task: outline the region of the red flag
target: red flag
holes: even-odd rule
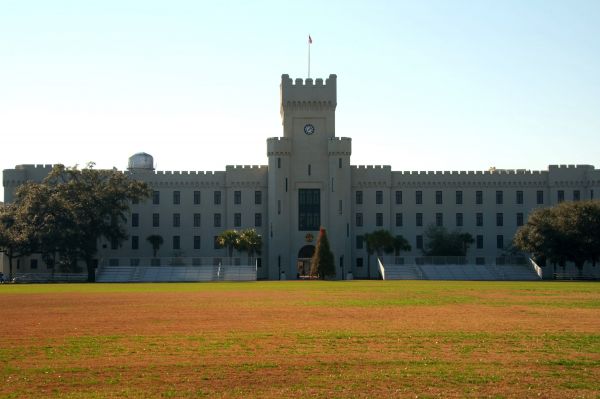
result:
[[[311,43],[313,42],[311,37],[309,34],[308,40],[309,44],[313,44]]]

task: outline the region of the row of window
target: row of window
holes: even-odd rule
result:
[[[181,227],[181,213],[172,213],[172,227]],[[222,227],[222,217],[221,213],[213,213],[213,227]],[[132,213],[131,218],[131,227],[139,227],[140,220],[139,213]],[[200,213],[193,213],[193,227],[201,227],[201,220],[202,218]],[[152,213],[152,227],[160,227],[160,213]],[[234,227],[242,227],[242,213],[234,213]],[[262,227],[262,213],[254,213],[254,227]]]
[[[222,193],[219,189],[213,192],[213,203],[216,205],[220,205],[222,201]],[[181,191],[175,190],[172,194],[172,203],[176,205],[181,204]],[[242,191],[237,190],[233,192],[234,196],[234,205],[241,205],[242,201]],[[254,193],[254,204],[258,205],[262,204],[262,191],[256,190]],[[201,191],[193,191],[193,203],[197,205],[201,204]],[[152,203],[156,205],[160,204],[160,191],[153,191],[152,196]]]
[[[444,226],[444,213],[439,212],[435,214],[435,222],[436,226]],[[403,213],[395,213],[395,227],[402,227],[404,223]],[[463,213],[455,213],[455,225],[459,227],[463,226],[464,218]],[[423,213],[415,213],[415,226],[419,227],[423,226]],[[356,213],[355,224],[358,227],[362,227],[364,222],[363,213]],[[375,225],[379,227],[383,226],[383,213],[375,213]],[[496,213],[496,226],[500,227],[504,225],[504,213]],[[483,213],[479,212],[475,214],[476,226],[480,227],[483,226]],[[524,214],[521,212],[516,213],[516,225],[521,227],[524,223]]]
[[[524,192],[518,189],[515,193],[515,204],[524,204]],[[495,203],[500,205],[504,203],[504,191],[500,190],[496,190]],[[539,205],[544,203],[544,191],[539,189],[536,193],[536,203]],[[463,191],[457,190],[455,193],[455,203],[459,205],[463,204]],[[403,193],[400,189],[395,192],[395,204],[403,204]],[[375,204],[383,204],[383,191],[377,190],[375,193]],[[423,191],[417,190],[415,193],[415,204],[423,204]],[[437,190],[435,193],[435,204],[443,204],[443,191]],[[483,191],[477,190],[475,193],[475,204],[483,204]],[[355,201],[357,205],[363,204],[363,191],[355,191]],[[557,190],[557,201],[560,202],[565,200],[565,190]],[[580,190],[574,190],[572,197],[574,201],[579,201],[581,198],[581,194]]]
[[[476,235],[475,240],[475,245],[477,249],[484,249],[484,235]],[[356,240],[355,245],[358,250],[365,248],[364,236],[360,235],[356,236]],[[504,249],[504,235],[496,235],[496,249]],[[417,249],[423,249],[423,235],[417,235],[415,239],[415,245]]]
[[[173,235],[171,243],[171,249],[176,250],[181,250],[181,235]],[[140,237],[132,234],[130,241],[132,250],[138,250],[140,243]],[[195,234],[192,238],[192,243],[193,249],[201,249],[201,236]],[[218,236],[213,236],[213,249],[220,249],[221,247],[218,242]],[[115,250],[119,248],[116,242],[111,242],[111,249]]]

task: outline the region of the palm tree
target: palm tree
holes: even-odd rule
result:
[[[225,230],[217,237],[217,241],[220,247],[227,248],[230,261],[233,255],[233,249],[240,249],[240,233],[236,230]]]
[[[255,254],[260,254],[262,247],[262,237],[255,229],[252,228],[241,231],[239,237],[239,249],[243,251],[247,251],[248,253],[249,263],[252,257],[253,258]]]
[[[381,229],[364,235],[368,257],[368,275],[370,279],[370,258],[375,252],[379,256],[383,255],[383,253],[389,254],[395,251],[397,255],[402,251],[407,251],[411,249],[411,246],[405,238],[401,236],[394,237],[389,231]]]
[[[159,235],[154,234],[147,237],[147,241],[152,245],[153,251],[153,257],[156,257],[158,251],[160,247],[163,243],[164,242],[163,237]]]
[[[411,250],[411,246],[408,241],[403,236],[399,235],[394,238],[393,245],[396,257],[397,256],[399,256],[400,252],[403,251],[409,251]]]

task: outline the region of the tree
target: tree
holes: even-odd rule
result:
[[[393,252],[399,255],[400,251],[409,251],[411,247],[407,240],[402,236],[398,236],[394,237],[389,231],[381,229],[364,235],[364,238],[368,255],[367,264],[368,275],[370,278],[370,258],[375,252],[379,256],[383,255],[383,253],[389,254]]]
[[[217,237],[217,241],[219,246],[227,249],[229,258],[231,259],[233,255],[233,249],[240,249],[240,233],[236,230],[225,230]]]
[[[262,249],[262,237],[254,228],[250,228],[244,230],[239,233],[239,249],[248,252],[249,262],[253,258],[255,254],[260,254]]]
[[[156,257],[161,245],[164,243],[163,237],[159,235],[155,234],[151,235],[150,235],[145,239],[151,244],[153,251],[153,257]]]
[[[311,260],[311,275],[323,279],[330,277],[335,276],[335,269],[334,256],[331,251],[325,228],[321,227],[317,241],[315,251]]]
[[[16,215],[16,207],[12,204],[6,204],[1,206],[0,207],[0,251],[6,255],[9,261],[9,271],[8,276],[9,282],[13,277],[13,261],[14,259],[31,253],[31,247],[27,239],[27,235],[24,231],[26,226],[19,224]]]
[[[27,183],[17,189],[15,202],[18,225],[27,226],[27,239],[31,244],[33,252],[41,253],[45,260],[53,259],[58,256],[60,263],[67,268],[76,268],[79,260],[85,261],[90,282],[95,280],[95,265],[94,258],[97,253],[97,244],[101,238],[120,243],[127,238],[124,222],[126,221],[130,202],[142,200],[150,196],[151,191],[146,183],[129,179],[125,174],[116,170],[96,170],[91,162],[84,169],[68,168],[63,165],[55,165],[47,177],[40,183]]]
[[[590,261],[594,267],[600,257],[600,201],[587,201],[563,202],[553,207],[535,209],[529,216],[527,223],[518,230],[513,240],[514,245],[521,250],[530,253],[541,266],[545,266],[546,261],[564,266],[567,261],[573,262],[581,272],[586,261]]]
[[[424,255],[429,256],[466,256],[469,247],[474,241],[470,233],[464,233],[457,231],[449,232],[445,227],[441,226],[430,225],[425,232],[425,242],[423,250]]]

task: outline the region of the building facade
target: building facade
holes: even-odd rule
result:
[[[545,171],[513,170],[463,171],[392,171],[390,166],[359,166],[351,164],[351,138],[336,136],[335,123],[337,76],[331,74],[328,79],[293,79],[283,74],[280,89],[283,136],[267,138],[268,165],[258,166],[226,166],[225,171],[209,172],[155,171],[151,155],[141,153],[130,157],[127,173],[133,178],[148,182],[155,192],[146,203],[132,204],[129,224],[129,239],[120,246],[102,242],[99,257],[113,264],[134,265],[142,258],[152,257],[152,248],[145,238],[156,233],[165,239],[158,256],[176,256],[194,259],[226,256],[226,252],[215,244],[215,238],[226,229],[254,228],[263,236],[264,246],[258,262],[258,277],[267,279],[294,278],[302,274],[314,249],[320,226],[326,228],[336,263],[337,279],[343,279],[349,271],[358,278],[377,277],[376,267],[368,268],[364,234],[380,229],[405,237],[413,248],[407,255],[420,256],[423,248],[424,232],[431,224],[470,233],[475,240],[467,255],[477,263],[485,263],[505,253],[518,227],[526,222],[528,215],[534,208],[553,205],[561,201],[593,199],[600,194],[600,171],[589,165],[551,165]],[[28,180],[41,181],[51,169],[51,165],[19,165],[2,173],[6,202],[11,202],[17,186]],[[44,266],[33,256],[19,263],[19,272],[43,272]]]

